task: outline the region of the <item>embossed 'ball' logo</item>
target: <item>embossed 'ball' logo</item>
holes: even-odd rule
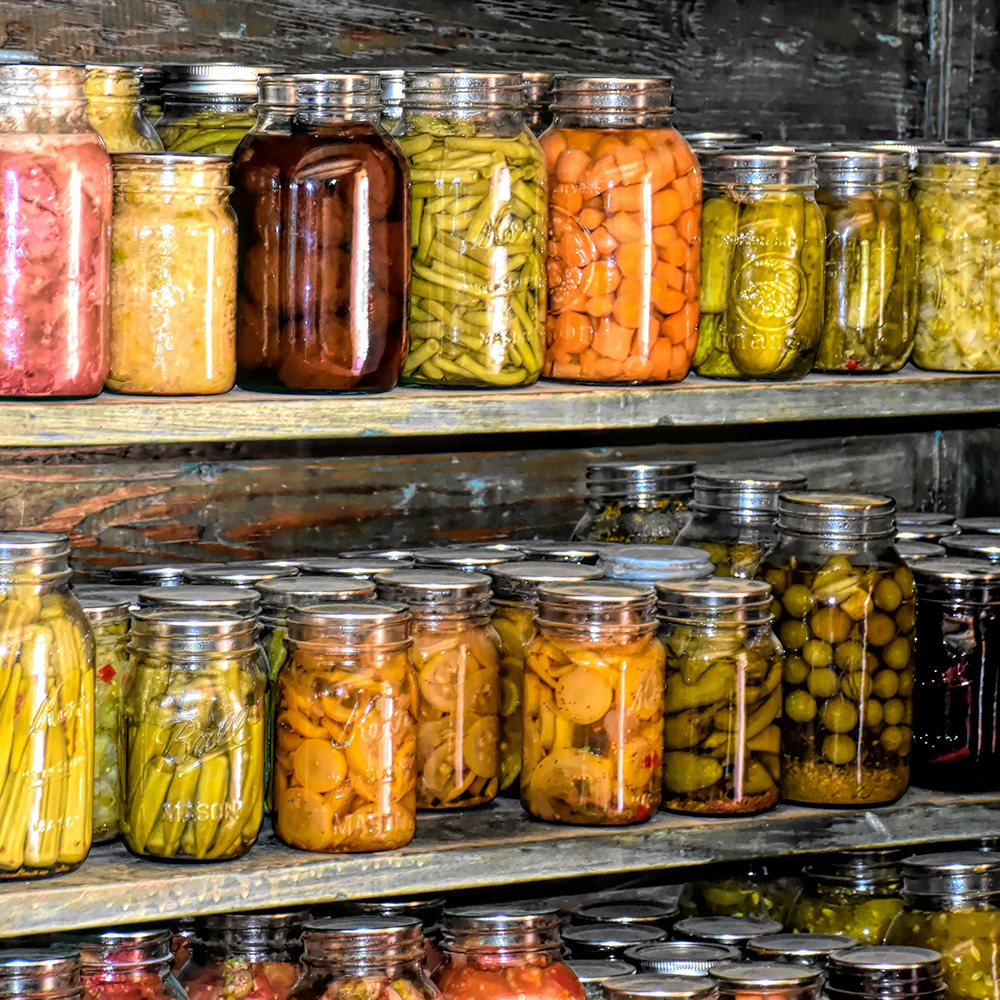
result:
[[[806,276],[796,260],[772,252],[756,257],[741,268],[733,283],[735,298],[735,310],[742,322],[761,331],[781,331],[792,327],[803,313],[806,300]]]

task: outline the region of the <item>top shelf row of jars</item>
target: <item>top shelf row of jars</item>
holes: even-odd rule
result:
[[[214,394],[232,388],[304,392],[385,391],[397,385],[515,388],[545,377],[574,382],[635,384],[680,381],[689,373],[737,379],[795,379],[810,371],[897,371],[910,360],[937,371],[1000,371],[995,302],[1000,291],[1000,151],[986,144],[962,150],[883,143],[861,149],[740,145],[740,136],[701,135],[693,147],[671,127],[672,89],[670,79],[424,71],[298,75],[225,63],[144,71],[149,93],[142,97],[139,71],[125,67],[58,67],[17,63],[0,66],[1,156],[22,181],[4,212],[19,219],[9,318],[0,307],[0,344],[8,363],[0,394],[12,397],[87,396],[107,388],[137,395]],[[537,144],[525,121],[526,107],[540,129],[546,105],[553,118]]]

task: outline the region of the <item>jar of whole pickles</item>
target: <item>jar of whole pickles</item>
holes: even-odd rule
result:
[[[777,543],[760,570],[781,604],[776,630],[785,652],[782,736],[782,799],[804,803],[867,806],[895,801],[908,789],[914,676],[915,595],[912,576],[893,547],[895,504],[887,497],[832,493],[791,493],[780,497]]]
[[[566,582],[583,582],[601,577],[602,573],[597,567],[550,561],[526,561],[491,567],[494,610],[492,622],[499,639],[500,663],[500,793],[519,794],[518,784],[521,767],[523,724],[522,699],[526,646],[535,633],[534,619],[537,610],[538,588],[543,584]]]
[[[738,473],[700,471],[695,474],[691,522],[677,535],[676,544],[703,548],[710,555],[716,576],[753,579],[759,569],[765,554],[776,542],[776,526],[779,494],[792,490],[800,490],[806,488],[806,477],[800,474]]]
[[[921,150],[915,177],[915,202],[918,213],[921,241],[919,307],[913,360],[918,367],[931,370],[964,371],[1000,371],[1000,332],[997,327],[997,301],[1000,289],[1000,152],[995,148]]]
[[[107,387],[118,392],[146,395],[205,395],[226,392],[234,385],[236,362],[236,220],[229,203],[229,158],[221,156],[125,153],[114,155],[114,214],[112,231],[111,304],[111,361]]]
[[[252,619],[257,616],[261,601],[260,596],[255,590],[229,586],[201,585],[185,585],[176,586],[161,586],[140,591],[138,598],[139,609],[144,611],[183,608],[196,611],[217,611]]]
[[[747,962],[714,967],[709,975],[717,982],[719,1000],[821,1000],[823,993],[824,975],[819,969],[779,963]]]
[[[122,679],[122,707],[119,734],[119,759],[128,762],[121,775],[121,834],[128,848],[140,856],[184,860],[225,860],[241,856],[255,843],[262,822],[266,723],[264,701],[266,671],[253,620],[226,613],[177,608],[133,615],[129,648],[130,661]]]
[[[813,364],[823,328],[825,231],[823,214],[816,202],[816,168],[813,154],[793,152],[701,152],[705,189],[702,227],[700,317],[698,341],[693,363],[699,375],[727,378],[792,379],[804,376]]]
[[[59,948],[15,948],[0,950],[0,997],[4,1000],[81,1000],[83,993],[79,951],[59,946]]]
[[[646,820],[659,808],[662,792],[664,651],[657,639],[651,588],[623,583],[586,582],[539,586],[537,632],[525,650],[524,727],[520,793],[522,805],[531,815],[544,820],[577,824],[616,825]]]
[[[95,641],[95,717],[93,827],[93,843],[100,843],[115,839],[118,835],[119,781],[118,756],[118,735],[121,676],[128,662],[128,638],[130,606],[128,600],[84,596],[78,594],[81,605],[90,622]]]
[[[534,1000],[585,1000],[583,989],[578,979],[560,957],[561,943],[558,914],[553,910],[525,905],[514,905],[498,909],[486,906],[469,906],[445,909],[442,930],[442,949],[446,957],[435,978],[444,1000],[474,1000],[492,996],[529,996]]]
[[[622,462],[604,462],[588,466],[586,476],[587,510],[573,532],[573,539],[589,542],[640,543],[672,544],[690,519],[689,507],[693,492],[695,462],[677,461],[668,463]]]
[[[5,291],[0,301],[0,396],[24,397],[87,396],[99,394],[107,376],[109,359],[108,272],[110,257],[111,201],[111,162],[101,140],[88,121],[83,67],[0,64],[0,169],[5,179],[0,211],[9,222],[5,231]]]
[[[555,81],[552,126],[541,139],[549,173],[549,300],[545,376],[572,381],[645,383],[678,381],[688,374],[697,337],[700,228],[702,193],[700,168],[689,146],[672,125],[672,80],[668,78],[558,76]]]
[[[855,947],[859,944],[854,938],[846,935],[799,933],[767,935],[750,941],[746,949],[748,960],[763,962],[810,966],[821,969],[825,968],[830,956]]]
[[[656,584],[660,637],[666,652],[666,683],[664,701],[663,807],[698,814],[753,814],[775,806],[779,798],[783,656],[781,646],[771,630],[770,586],[757,580],[720,580],[708,582]]]
[[[74,948],[79,949],[83,983],[83,1000],[105,1000],[109,997],[140,997],[144,1000],[188,1000],[187,995],[171,971],[171,931],[160,929],[133,929],[67,935],[61,939]]]
[[[345,853],[393,849],[408,844],[415,832],[417,745],[416,710],[417,696],[408,658],[411,616],[403,605],[374,602],[365,604],[322,604],[289,609],[285,642],[288,657],[280,669],[275,686],[273,817],[275,834],[291,846],[310,851]]]
[[[825,991],[829,1000],[856,1000],[860,997],[875,997],[881,1000],[946,1000],[946,992],[941,954],[930,949],[896,946],[892,947],[860,947],[835,953],[828,958],[828,976]]]
[[[942,953],[948,1000],[993,1000],[1000,983],[1000,854],[981,852],[956,852],[910,857],[903,864],[903,911],[895,918],[887,936],[887,943],[930,949]]]
[[[544,349],[547,195],[544,156],[524,121],[525,87],[520,73],[420,72],[406,75],[402,123],[395,133],[410,165],[410,243],[412,271],[409,302],[409,350],[402,373],[407,382],[424,385],[496,388],[531,385],[541,373]]]
[[[237,349],[240,385],[251,388],[285,391],[384,391],[395,387],[406,351],[405,303],[408,275],[403,245],[408,224],[405,167],[402,154],[380,125],[380,84],[377,76],[366,74],[304,74],[261,77],[258,121],[233,156],[234,206],[240,223]]]
[[[140,83],[138,71],[132,67],[92,65],[86,68],[87,117],[92,127],[101,137],[109,153],[149,152],[162,151],[163,146],[152,124],[145,118],[140,103]]]
[[[70,543],[66,535],[37,532],[2,532],[0,538],[0,776],[0,879],[37,877],[73,870],[85,859],[92,843],[95,739],[94,636],[85,612],[68,588]]]
[[[773,919],[785,926],[789,913],[802,886],[796,879],[785,874],[772,861],[752,860],[724,866],[712,877],[692,880],[684,886],[678,900],[681,916],[759,916]]]

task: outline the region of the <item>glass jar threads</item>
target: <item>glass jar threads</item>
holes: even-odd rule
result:
[[[151,152],[162,151],[163,146],[152,124],[145,118],[140,103],[140,81],[138,71],[132,67],[91,65],[86,68],[87,117],[92,127],[101,137],[109,153]]]
[[[388,572],[375,579],[380,599],[407,604],[413,616],[411,661],[416,672],[419,691],[417,710],[417,803],[420,808],[452,808],[477,805],[492,801],[498,789],[500,757],[499,746],[500,722],[499,640],[491,624],[490,579],[482,574],[440,570],[413,569]]]
[[[702,223],[700,318],[698,343],[693,362],[699,375],[732,378],[794,379],[806,375],[813,363],[823,327],[825,230],[822,212],[815,200],[816,183],[815,160],[811,153],[775,152],[701,152],[706,197]]]
[[[0,532],[0,776],[0,878],[45,876],[74,869],[85,859],[92,843],[95,739],[94,640],[88,618],[68,587],[70,546],[67,536],[40,532]]]
[[[240,223],[237,349],[240,384],[252,388],[291,391],[385,391],[396,385],[406,348],[406,330],[402,311],[407,289],[406,259],[400,248],[407,222],[405,166],[400,152],[379,125],[380,87],[377,76],[362,74],[304,74],[261,77],[258,121],[233,157],[233,204]]]
[[[395,133],[410,166],[410,242],[412,271],[409,304],[409,350],[402,373],[406,381],[417,384],[498,388],[533,384],[541,372],[544,352],[545,292],[544,257],[547,226],[546,174],[541,150],[524,121],[525,87],[520,73],[418,72],[406,75],[402,123]]]
[[[782,736],[782,799],[806,803],[867,806],[896,800],[908,789],[914,676],[913,641],[916,614],[913,578],[893,547],[895,502],[886,497],[829,493],[790,493],[779,499],[778,544],[768,555],[761,571],[781,605],[776,630],[785,652]]]
[[[264,706],[265,672],[254,621],[231,614],[180,609],[138,613],[132,617],[129,664],[122,681],[122,712],[119,733],[119,758],[129,763],[122,769],[120,827],[126,846],[140,856],[186,860],[225,860],[243,855],[256,840],[262,822],[266,719]]]
[[[82,67],[0,64],[0,170],[6,179],[0,209],[5,221],[5,290],[0,303],[0,353],[5,361],[0,376],[0,396],[24,397],[87,396],[99,394],[108,372],[108,270],[110,258],[111,163],[102,141],[86,119],[85,72]]]
[[[655,635],[656,621],[652,614],[653,594],[648,587],[619,583],[590,582],[540,585],[536,634],[525,651],[524,724],[520,802],[530,814],[540,819],[575,824],[618,825],[646,820],[659,808],[662,792],[664,652]]]
[[[717,982],[719,1000],[822,1000],[824,976],[817,968],[777,963],[748,962],[714,967],[709,975]]]
[[[141,997],[145,1000],[188,1000],[187,995],[171,972],[171,933],[167,930],[136,929],[66,935],[65,941],[80,952],[84,1000],[106,1000],[108,996]]]
[[[656,584],[660,636],[666,652],[666,669],[663,776],[663,807],[684,812],[712,814],[752,814],[775,806],[779,798],[783,656],[781,646],[771,630],[770,586],[758,581],[711,581]]]
[[[545,375],[562,380],[600,382],[674,382],[688,374],[697,336],[700,228],[702,192],[700,170],[690,147],[672,125],[672,81],[668,78],[558,76],[554,83],[553,124],[541,139],[549,173],[549,302]]]
[[[83,993],[79,951],[60,946],[59,948],[36,949],[15,948],[0,950],[0,999],[5,1000],[81,1000]]]
[[[919,307],[913,360],[917,366],[931,370],[964,371],[1000,371],[1000,341],[996,318],[1000,281],[1000,212],[997,208],[997,194],[1000,187],[1000,151],[993,149],[935,149],[921,150],[915,177],[915,196],[921,239]]]
[[[860,947],[835,953],[828,958],[828,975],[825,992],[829,1000],[855,1000],[859,997],[876,997],[888,1000],[942,1000],[946,997],[941,954],[929,949],[894,946],[890,947]]]

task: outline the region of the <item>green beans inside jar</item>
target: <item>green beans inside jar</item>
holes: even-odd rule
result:
[[[782,726],[782,799],[810,804],[867,806],[895,801],[908,789],[914,678],[915,591],[912,576],[893,547],[895,503],[887,497],[832,493],[791,493],[779,498],[778,541],[760,570],[780,604],[776,631],[784,649],[784,708]]]
[[[409,305],[410,350],[402,371],[405,380],[415,384],[495,388],[531,385],[541,372],[545,340],[546,293],[544,261],[547,227],[547,181],[542,151],[524,122],[525,86],[519,73],[410,73],[406,78],[402,125],[395,133],[410,165],[411,193],[410,241],[412,269]]]

